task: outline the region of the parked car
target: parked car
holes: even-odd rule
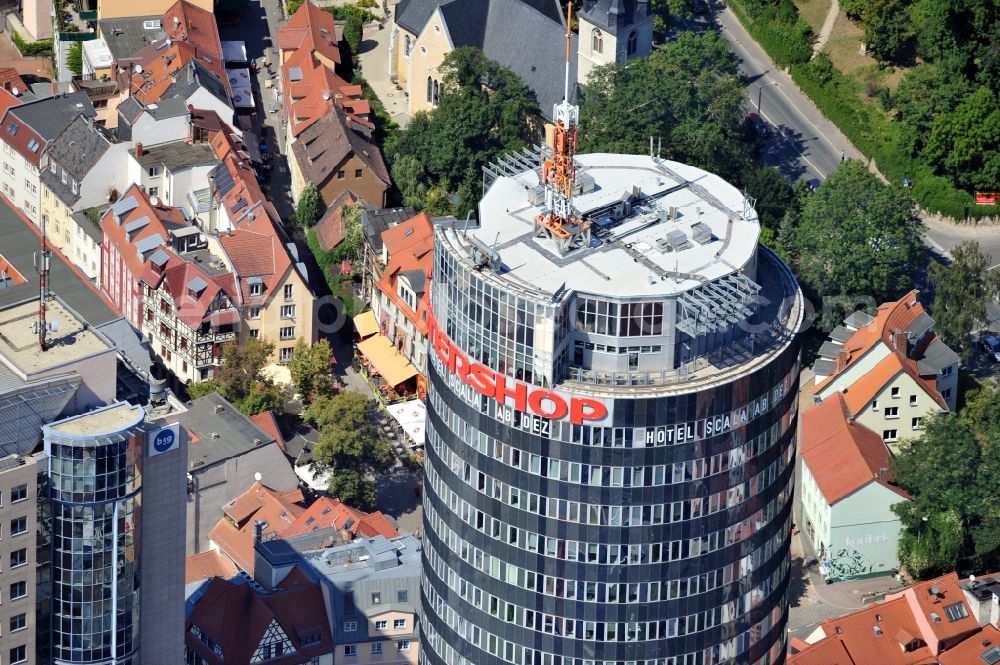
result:
[[[751,130],[755,136],[766,139],[770,136],[771,130],[771,126],[755,112],[751,112],[745,117],[744,122],[745,126]]]
[[[820,188],[821,184],[821,180],[818,178],[813,178],[806,181],[806,187],[809,192],[814,192]]]
[[[988,355],[996,362],[1000,362],[1000,339],[993,335],[987,335],[981,342],[982,346]]]

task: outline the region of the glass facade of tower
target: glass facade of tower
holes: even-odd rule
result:
[[[559,297],[511,282],[463,254],[456,233],[437,231],[428,374],[428,411],[424,498],[423,662],[429,665],[709,665],[727,663],[770,665],[784,660],[799,355],[797,332],[803,301],[791,273],[771,254],[762,250],[751,266],[774,305],[759,312],[758,323],[707,335],[687,334],[679,324],[680,303],[669,295],[625,298],[606,293],[574,292],[572,282]],[[704,360],[719,349],[739,347],[731,359]]]
[[[110,663],[139,665],[139,539],[142,483],[141,474],[143,409],[119,404],[43,428],[50,465],[48,483],[50,501],[40,535],[51,559],[47,588],[42,591],[52,608],[45,641],[54,663]]]

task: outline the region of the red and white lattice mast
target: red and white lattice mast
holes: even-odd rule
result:
[[[36,325],[40,349],[44,352],[47,348],[47,336],[48,328],[46,306],[51,297],[48,282],[48,278],[50,266],[51,252],[47,245],[46,226],[46,216],[43,214],[41,224],[41,251],[36,255],[35,266],[39,276],[40,293],[39,308],[39,319]]]
[[[572,2],[569,2],[566,30],[564,96],[562,102],[554,105],[554,125],[551,157],[545,160],[542,172],[542,183],[545,188],[545,207],[535,219],[535,237],[551,238],[560,254],[565,254],[574,249],[590,246],[590,225],[578,217],[573,210],[572,199],[576,176],[574,157],[576,151],[579,116],[579,107],[569,103]]]

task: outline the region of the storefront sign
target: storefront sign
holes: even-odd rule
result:
[[[481,394],[494,399],[502,406],[510,406],[516,411],[552,420],[568,419],[573,424],[602,420],[608,416],[607,406],[599,400],[565,395],[559,392],[534,387],[492,370],[484,365],[471,361],[436,324],[435,317],[428,315],[428,339],[443,367],[451,375]],[[533,430],[536,426],[528,424],[526,428]]]
[[[148,452],[149,456],[155,456],[178,448],[179,444],[179,424],[175,423],[165,427],[149,432],[147,439],[150,445]]]

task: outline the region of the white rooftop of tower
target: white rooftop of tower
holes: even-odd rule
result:
[[[451,244],[467,245],[472,237],[481,248],[495,249],[502,263],[499,275],[529,291],[554,293],[564,287],[583,292],[608,293],[626,297],[676,294],[739,271],[754,261],[760,230],[756,212],[750,207],[744,220],[744,194],[716,175],[688,165],[647,156],[600,153],[577,155],[578,182],[593,183],[573,198],[573,206],[583,218],[591,221],[591,245],[561,256],[551,240],[534,237],[534,219],[544,203],[539,198],[539,174],[536,168],[496,180],[479,204],[480,228],[468,230],[464,239],[460,223],[444,234]],[[631,212],[617,219],[614,208],[631,197]]]
[[[48,347],[44,352],[40,348],[35,325],[38,319],[39,307],[37,298],[0,309],[0,357],[22,376],[29,376],[68,364],[96,354],[113,350],[106,338],[92,329],[74,312],[58,299],[54,298],[47,303],[47,319],[50,324],[56,322],[55,330],[48,335]]]

